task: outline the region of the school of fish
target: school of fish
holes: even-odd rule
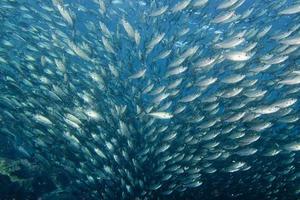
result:
[[[87,0],[0,0],[0,199],[102,199],[106,200],[131,199],[139,200],[164,199],[225,199],[296,200],[300,198],[300,0]]]

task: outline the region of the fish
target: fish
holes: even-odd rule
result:
[[[219,24],[220,23],[226,23],[226,20],[228,20],[234,16],[235,14],[235,12],[233,11],[228,11],[226,12],[222,12],[213,19],[210,21],[213,23]]]
[[[292,5],[286,8],[279,12],[280,15],[288,15],[295,14],[300,12],[300,4],[294,4],[296,5]]]
[[[300,198],[300,181],[299,161],[300,157],[299,116],[300,72],[299,1],[226,0],[222,1],[195,0],[151,1],[141,0],[137,1],[111,0],[72,1],[68,0],[33,1],[1,0],[0,5],[0,163],[0,199],[124,199],[262,199],[287,200]]]
[[[229,48],[233,48],[237,46],[245,41],[245,39],[241,37],[233,37],[235,38],[231,38],[219,43],[215,44],[215,48],[222,48],[224,49]]]
[[[193,0],[182,0],[182,1],[177,3],[171,10],[174,14],[175,13],[181,11],[187,7],[192,1]]]
[[[157,17],[164,14],[167,10],[169,7],[170,6],[166,5],[162,7],[152,11],[149,15],[149,16],[153,17]]]
[[[159,119],[169,119],[173,117],[173,115],[169,113],[165,112],[152,112],[147,115],[150,115],[152,117]]]
[[[251,54],[247,53],[249,52],[237,51],[230,51],[232,52],[228,52],[225,56],[226,59],[233,61],[246,61],[250,59],[251,58]]]
[[[58,0],[52,0],[54,6],[56,6],[56,7],[63,18],[68,24],[72,26],[74,22],[73,23],[73,18],[68,10],[64,8],[65,7],[61,4],[63,3]]]
[[[225,1],[222,3],[218,5],[217,9],[226,9],[232,6],[239,1],[237,0],[229,0]]]
[[[165,35],[165,33],[162,33],[158,34],[150,40],[146,47],[147,51],[147,55],[148,54],[153,50],[155,46],[161,42]]]
[[[121,21],[121,22],[123,26],[123,27],[130,38],[133,39],[135,38],[135,31],[131,24],[123,18]]]
[[[127,78],[131,79],[138,79],[144,77],[146,73],[147,69],[141,69],[141,70],[132,75]]]

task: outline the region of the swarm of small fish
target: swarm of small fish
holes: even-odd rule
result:
[[[281,0],[277,1],[265,0],[127,0],[38,0],[34,1],[16,0],[0,0],[0,143],[0,179],[5,180],[9,189],[0,189],[1,199],[122,199],[238,199],[267,199],[277,200],[300,199],[300,1]],[[9,190],[12,183],[23,189],[22,198]]]

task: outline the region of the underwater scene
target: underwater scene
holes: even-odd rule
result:
[[[300,0],[0,0],[0,200],[300,200]]]

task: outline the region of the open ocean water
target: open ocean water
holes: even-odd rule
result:
[[[0,0],[0,200],[159,200],[300,200],[300,0]]]

